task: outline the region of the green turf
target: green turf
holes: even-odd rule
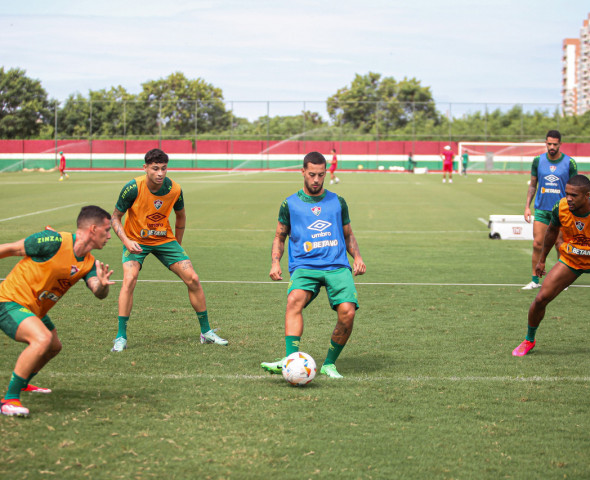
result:
[[[490,214],[522,214],[527,187],[527,175],[489,175],[478,185],[475,176],[456,177],[454,185],[442,184],[439,175],[341,173],[341,184],[330,188],[347,198],[355,234],[367,266],[367,274],[356,278],[360,304],[353,334],[338,363],[342,381],[319,377],[303,389],[290,386],[279,376],[265,374],[258,365],[284,355],[283,324],[288,264],[283,258],[284,283],[269,283],[270,251],[281,200],[301,187],[300,173],[231,175],[216,173],[171,173],[183,187],[188,217],[184,244],[204,284],[212,326],[231,343],[228,347],[199,344],[197,320],[189,305],[184,285],[151,257],[144,266],[138,286],[129,326],[129,348],[122,354],[109,353],[117,327],[117,299],[121,277],[121,242],[115,237],[96,257],[111,264],[117,283],[106,300],[99,301],[80,283],[50,312],[65,348],[34,381],[55,390],[50,396],[23,394],[23,403],[32,410],[30,419],[0,418],[0,478],[248,479],[535,478],[588,478],[590,474],[590,390],[587,304],[590,277],[583,277],[550,305],[538,332],[536,352],[521,359],[510,355],[526,333],[526,313],[535,292],[519,290],[530,278],[531,242],[489,240],[486,222]],[[55,174],[19,173],[1,174],[5,210],[0,216],[0,243],[17,240],[50,224],[57,230],[73,230],[80,203],[96,203],[111,211],[122,185],[136,173],[71,173],[69,181],[58,183]],[[323,292],[304,313],[306,322],[301,348],[322,364],[336,319]],[[21,345],[0,335],[0,391],[4,390]],[[17,259],[0,260],[0,277],[4,277]]]

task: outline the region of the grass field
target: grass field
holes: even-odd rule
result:
[[[129,349],[119,355],[109,352],[116,332],[117,300],[121,278],[121,243],[116,237],[96,256],[114,267],[116,284],[105,301],[96,300],[83,284],[76,285],[50,313],[65,348],[34,381],[55,391],[50,396],[23,394],[23,402],[32,412],[28,419],[0,417],[0,478],[185,479],[389,479],[393,478],[482,479],[590,478],[590,363],[588,299],[590,277],[584,277],[551,304],[537,335],[537,351],[521,359],[510,354],[526,335],[526,313],[535,293],[519,289],[530,280],[531,242],[490,240],[485,222],[490,214],[522,214],[526,192],[526,175],[489,175],[478,185],[475,176],[456,177],[454,185],[442,184],[439,175],[344,173],[333,190],[347,198],[353,228],[368,269],[366,275],[356,278],[360,304],[353,334],[337,365],[345,378],[338,382],[319,376],[307,387],[297,388],[260,370],[259,363],[282,357],[286,282],[272,283],[268,278],[271,244],[281,201],[302,186],[299,173],[222,174],[218,173],[170,173],[183,187],[188,217],[184,244],[204,284],[212,326],[231,343],[226,347],[199,344],[197,320],[190,307],[184,285],[153,258],[148,259],[140,277],[129,327]],[[92,202],[112,211],[120,188],[137,173],[72,173],[69,181],[58,183],[56,173],[10,173],[1,175],[4,212],[0,219],[0,243],[14,241],[50,225],[59,230],[73,231],[80,205]],[[322,364],[336,319],[323,292],[304,313],[306,322],[301,348]],[[2,335],[0,339],[0,391],[4,391],[21,345]],[[0,260],[0,277],[4,277],[17,260]]]

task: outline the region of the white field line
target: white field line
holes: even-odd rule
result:
[[[498,283],[433,283],[411,282],[354,282],[358,286],[362,285],[381,286],[423,286],[478,287],[522,287],[521,283],[514,284]],[[255,285],[259,284],[278,285],[287,285],[289,281],[250,281],[228,280],[201,280],[201,283],[220,284],[238,284]],[[182,280],[146,279],[138,279],[138,283],[183,283]],[[590,288],[590,285],[570,285],[570,288]],[[123,279],[110,279],[117,283],[121,283]]]
[[[420,235],[429,234],[453,234],[458,233],[462,234],[473,233],[480,234],[487,232],[483,230],[450,230],[428,231],[426,232],[422,230],[415,231],[407,230],[402,231],[384,230],[358,230],[354,230],[355,235],[366,234],[422,234]],[[274,233],[276,230],[264,229],[229,229],[225,228],[221,229],[208,228],[186,228],[187,231],[219,232],[255,232]]]
[[[367,286],[426,286],[459,287],[521,287],[522,283],[513,284],[507,283],[445,283],[407,282],[355,282],[355,285],[360,286],[364,285]],[[218,284],[235,284],[256,285],[260,284],[267,285],[287,285],[289,281],[267,281],[213,280],[201,280],[201,283]],[[183,283],[183,281],[175,279],[171,280],[161,279],[137,279],[138,283]],[[590,288],[590,285],[570,285],[570,288]],[[122,283],[123,279],[110,279],[116,283]],[[6,278],[0,278],[1,282]]]
[[[370,376],[346,376],[341,380],[356,382],[404,382],[408,383],[449,382],[464,383],[493,382],[516,383],[561,383],[565,382],[590,383],[590,376],[531,376],[527,377],[519,376],[467,376],[394,376],[388,377],[380,376],[376,377]],[[154,375],[123,372],[70,372],[64,373],[44,370],[44,376],[56,378],[61,377],[65,378],[76,377],[107,379],[115,377],[124,379],[133,377],[148,380],[181,380],[209,379],[224,380],[264,380],[278,378],[269,374],[252,375],[246,374],[209,374],[205,373],[173,374]],[[12,372],[4,371],[3,375],[7,376]],[[323,376],[319,376],[320,381]]]
[[[29,216],[41,214],[67,208],[84,204],[85,202],[81,202],[73,204],[58,207],[51,209],[37,211],[25,214],[7,218],[1,219],[0,218],[0,222],[8,221],[11,220],[18,219]]]

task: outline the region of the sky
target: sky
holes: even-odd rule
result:
[[[450,103],[452,109],[482,110],[481,105],[526,104],[552,109],[561,102],[562,43],[565,38],[579,38],[581,26],[590,13],[589,0],[455,0],[448,2],[433,0],[396,1],[392,0],[177,0],[25,1],[0,0],[0,65],[6,69],[21,68],[29,77],[40,80],[49,97],[63,102],[69,95],[120,86],[132,93],[140,93],[142,84],[180,71],[189,79],[200,78],[222,90],[224,99],[241,116],[279,115],[306,110],[319,111],[327,98],[351,84],[356,74],[375,72],[394,79],[415,78],[430,89],[439,109]]]

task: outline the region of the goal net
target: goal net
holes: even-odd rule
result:
[[[460,171],[463,172],[462,155],[468,153],[468,162],[467,171],[471,170],[486,171],[514,171],[525,172],[529,171],[534,157],[546,152],[546,143],[474,142],[459,142],[458,147],[458,160]]]

